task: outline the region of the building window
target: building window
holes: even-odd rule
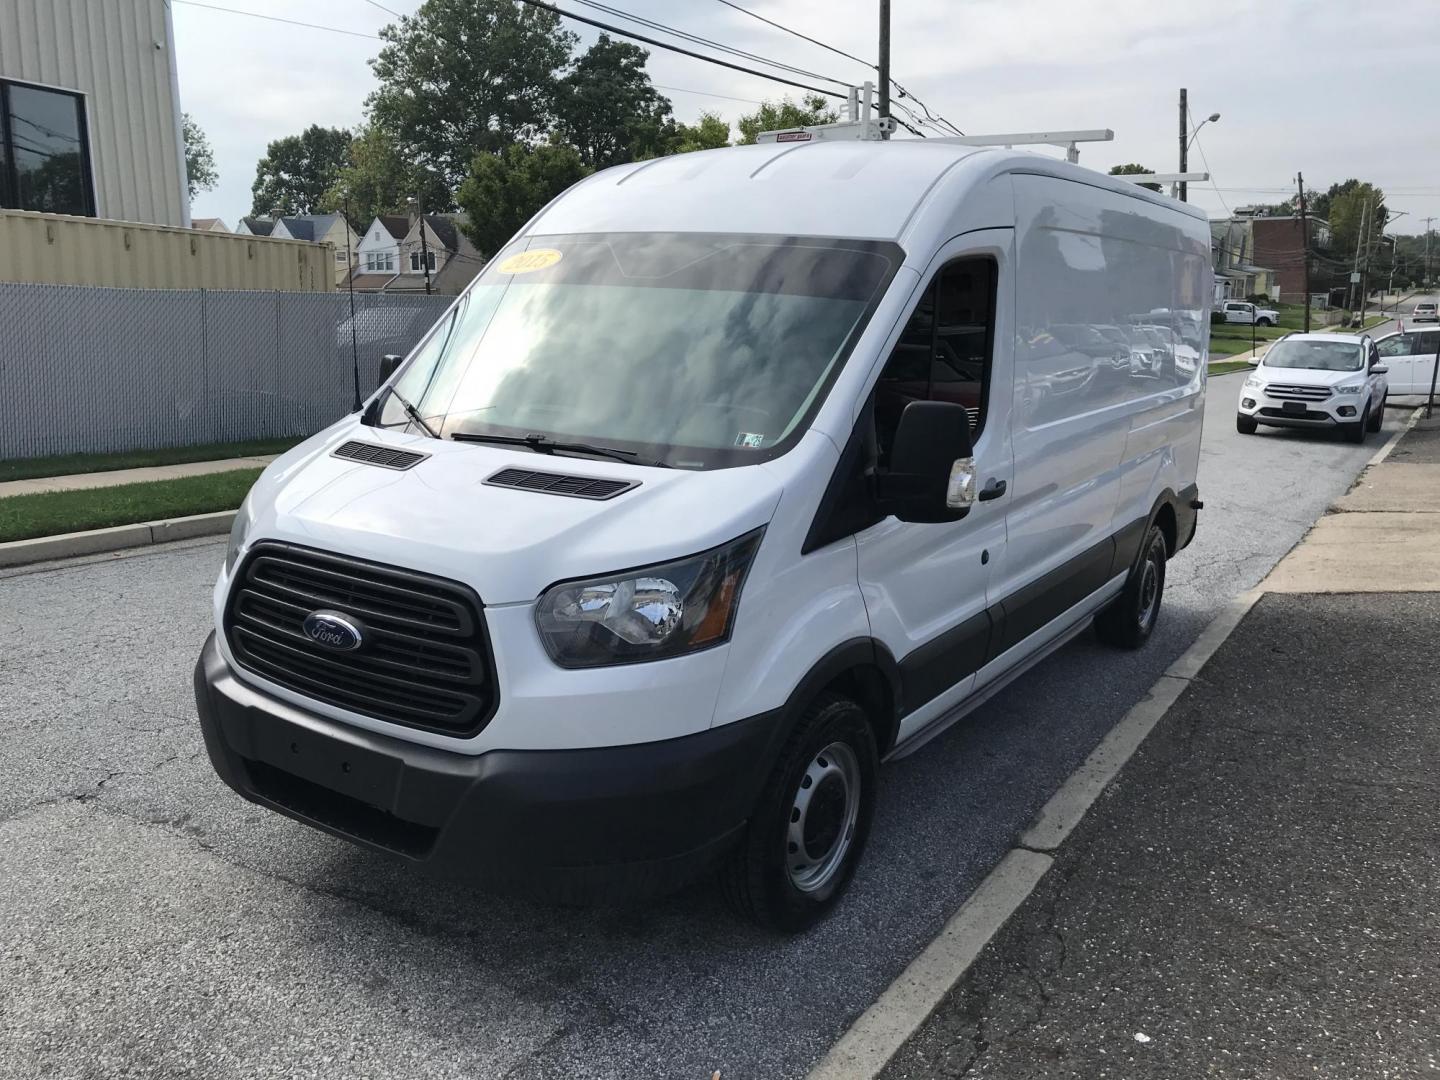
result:
[[[93,217],[96,212],[87,135],[84,98],[79,94],[0,80],[0,207]]]
[[[409,256],[410,264],[410,270],[413,272],[420,272],[422,267],[422,252],[411,252]],[[433,273],[436,269],[436,254],[433,250],[423,253],[427,257],[428,267],[429,271]]]
[[[365,258],[365,267],[368,272],[394,272],[396,268],[396,252],[367,252]]]

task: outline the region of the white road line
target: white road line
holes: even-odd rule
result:
[[[1424,406],[1415,408],[1410,418],[1401,428],[1394,432],[1386,442],[1372,457],[1367,463],[1367,468],[1380,464],[1385,461],[1403,436],[1414,428],[1423,414]],[[1357,476],[1357,485],[1360,480]]]
[[[1038,813],[1024,833],[937,936],[865,1012],[861,1014],[808,1075],[808,1080],[874,1080],[908,1039],[924,1024],[944,997],[958,983],[980,952],[1034,889],[1054,861],[1049,853],[1058,848],[1189,684],[1263,594],[1259,589],[1243,593],[1218,616],[1152,686],[1144,699],[1132,707]]]

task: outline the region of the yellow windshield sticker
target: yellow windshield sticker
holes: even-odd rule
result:
[[[561,251],[554,249],[534,249],[511,256],[499,265],[499,272],[509,274],[520,274],[534,272],[548,268],[558,263],[563,256]]]

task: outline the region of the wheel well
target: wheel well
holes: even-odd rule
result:
[[[851,698],[864,709],[875,736],[877,748],[882,756],[892,747],[898,728],[894,694],[890,683],[878,667],[861,665],[849,668],[838,674],[821,689],[819,693],[832,692]]]
[[[1169,501],[1165,501],[1160,506],[1155,516],[1154,523],[1161,531],[1167,545],[1167,557],[1172,556],[1177,552],[1178,538],[1178,529],[1175,510]]]

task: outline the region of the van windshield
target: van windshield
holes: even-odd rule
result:
[[[1264,366],[1274,368],[1307,369],[1342,372],[1359,370],[1363,367],[1364,347],[1352,343],[1316,341],[1311,340],[1297,341],[1280,341],[1270,348],[1263,361]]]
[[[555,440],[602,445],[681,467],[706,468],[752,463],[784,452],[798,439],[904,256],[893,243],[820,239],[686,234],[593,234],[529,238],[497,254],[462,300],[414,353],[395,387],[443,438],[457,433],[547,436]],[[392,395],[380,408],[380,424],[409,423]]]

